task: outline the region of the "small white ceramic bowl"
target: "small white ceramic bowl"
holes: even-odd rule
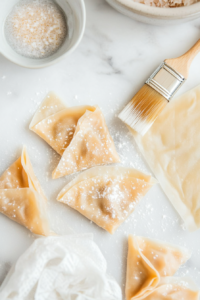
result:
[[[193,20],[194,19],[200,17],[200,2],[187,6],[183,7],[165,8],[154,7],[139,3],[132,0],[106,0],[110,5],[120,12],[138,21],[154,25],[173,25]]]
[[[68,26],[69,32],[68,37],[58,51],[52,55],[46,58],[41,59],[37,59],[27,58],[15,52],[8,43],[5,36],[4,27],[5,21],[8,15],[11,11],[13,7],[20,0],[0,0],[0,53],[8,59],[14,63],[19,65],[23,67],[32,68],[41,68],[49,66],[59,61],[69,54],[73,52],[80,42],[84,33],[86,20],[86,13],[85,9],[84,0],[54,0],[63,10],[67,17],[68,21]]]

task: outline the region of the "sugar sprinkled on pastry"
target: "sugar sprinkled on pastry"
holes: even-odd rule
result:
[[[53,179],[63,176],[67,175],[98,165],[103,165],[107,164],[116,163],[120,161],[117,153],[112,139],[109,132],[103,115],[100,109],[98,107],[93,111],[86,111],[84,115],[79,119],[73,138],[70,144],[66,149],[57,167],[53,172]]]
[[[198,289],[191,280],[187,280],[186,278],[166,277],[161,279],[160,283],[153,292],[146,297],[145,300],[199,300],[199,293]]]
[[[198,291],[193,289],[189,283],[189,286],[187,280],[178,278],[172,277],[183,263],[184,264],[190,257],[190,254],[186,249],[162,242],[156,241],[141,237],[133,236],[130,235],[128,241],[127,275],[126,276],[126,296],[127,300],[137,300],[141,299],[156,300],[181,300],[179,299],[188,300],[186,299],[194,300],[198,300]],[[187,298],[189,294],[192,298]]]
[[[73,208],[95,223],[112,234],[117,228],[134,210],[137,204],[140,200],[154,184],[155,180],[151,176],[134,169],[114,166],[106,166],[102,167],[95,167],[83,172],[63,188],[57,198],[58,201],[66,204]]]
[[[15,221],[26,227],[31,231],[36,234],[41,235],[49,235],[50,231],[48,221],[46,204],[47,200],[35,175],[30,161],[28,157],[26,147],[24,147],[22,153],[21,157],[16,161],[4,172],[0,178],[0,212]]]
[[[53,93],[49,93],[42,103],[34,116],[29,128],[46,141],[56,152],[62,156],[60,161],[53,173],[53,177],[54,179],[80,171],[97,165],[101,165],[120,162],[114,143],[110,135],[104,118],[102,113],[98,107],[88,106],[83,106],[67,108],[58,97]]]
[[[68,108],[64,105],[57,95],[52,92],[50,92],[41,104],[34,116],[30,124],[29,128],[37,134],[47,142],[58,154],[62,155],[63,153],[70,143],[73,137],[79,118],[88,110],[95,110],[95,108],[90,106],[84,106]]]

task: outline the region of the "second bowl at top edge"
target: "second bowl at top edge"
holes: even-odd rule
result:
[[[193,20],[200,17],[200,2],[188,6],[169,8],[152,7],[141,3],[136,2],[133,0],[106,0],[111,6],[121,13],[131,18],[141,22],[153,25],[162,25],[160,26],[169,25],[174,25]]]

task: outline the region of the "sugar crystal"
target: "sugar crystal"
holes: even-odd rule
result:
[[[15,51],[23,56],[31,58],[45,58],[55,53],[62,45],[67,35],[68,30],[67,25],[67,21],[63,11],[61,9],[53,0],[21,0],[14,6],[12,11],[8,16],[5,23],[5,34],[8,42]]]

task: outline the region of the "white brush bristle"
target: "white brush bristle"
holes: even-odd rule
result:
[[[129,126],[134,130],[143,135],[148,131],[160,113],[168,102],[164,97],[147,85],[145,84],[141,89],[121,112],[118,117],[125,123]]]

